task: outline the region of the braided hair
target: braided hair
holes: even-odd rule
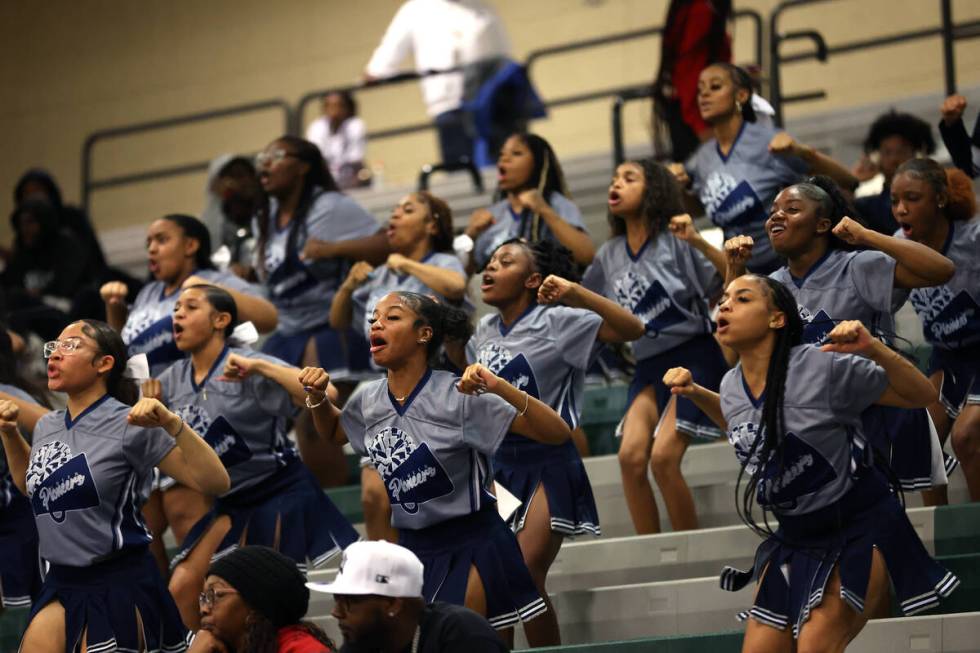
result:
[[[782,473],[784,437],[784,398],[789,359],[792,349],[801,344],[804,327],[795,298],[789,290],[779,282],[765,276],[749,275],[758,283],[768,297],[771,306],[785,315],[785,324],[776,330],[773,349],[767,370],[761,429],[753,441],[747,454],[743,459],[736,484],[737,512],[742,521],[755,532],[763,536],[772,536],[773,532],[766,518],[767,509],[762,506],[763,518],[761,525],[756,522],[752,514],[757,498],[759,481],[768,463],[772,460],[777,466],[778,474]],[[758,461],[758,465],[743,487],[747,467],[753,461]]]

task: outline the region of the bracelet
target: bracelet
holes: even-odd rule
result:
[[[183,429],[184,431],[185,422],[183,417],[180,417],[180,425],[178,429],[175,433],[170,436],[175,439],[182,433]]]
[[[311,409],[316,408],[323,404],[327,399],[327,395],[325,391],[320,399],[317,403],[311,403],[311,395],[307,392],[305,399],[305,403],[306,407]]]
[[[529,394],[525,391],[523,391],[525,396],[525,405],[523,409],[518,413],[518,417],[522,417],[526,414],[529,407]]]

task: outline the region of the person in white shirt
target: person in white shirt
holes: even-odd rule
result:
[[[462,67],[508,56],[510,45],[501,21],[493,9],[478,0],[406,0],[398,10],[366,67],[364,77],[368,81],[391,76],[399,72],[400,63],[410,54],[414,55],[416,71],[441,70]],[[448,74],[426,77],[421,80],[422,92],[428,115],[434,119],[438,130],[443,162],[456,162],[463,158],[472,159],[473,142],[472,131],[462,105],[467,84],[467,72],[461,71]],[[474,72],[482,70],[482,66],[474,65]]]
[[[364,167],[366,144],[366,126],[362,119],[357,116],[357,105],[352,95],[346,91],[336,91],[324,94],[322,107],[323,115],[312,122],[306,130],[306,139],[317,145],[328,164],[329,169],[339,188],[346,189],[364,185],[368,178],[361,178],[360,173]]]

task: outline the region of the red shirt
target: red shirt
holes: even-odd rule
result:
[[[306,631],[302,626],[297,625],[282,627],[278,632],[278,653],[334,653],[335,650],[320,642]]]

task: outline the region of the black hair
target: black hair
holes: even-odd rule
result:
[[[44,391],[22,375],[18,369],[17,359],[13,349],[13,344],[8,331],[8,325],[0,320],[0,384],[10,385],[19,388],[28,394],[38,403],[51,409],[50,399]]]
[[[976,200],[969,179],[948,171],[932,158],[912,158],[900,165],[895,172],[896,177],[901,174],[905,174],[912,178],[925,182],[932,188],[936,196],[937,200],[941,202],[941,210],[944,216],[951,221],[972,219],[976,209]]]
[[[842,192],[836,182],[828,176],[822,175],[815,175],[806,178],[801,182],[786,187],[794,188],[807,199],[817,204],[817,217],[829,219],[831,223],[831,231],[845,216],[863,224],[863,220],[853,205]],[[855,249],[851,245],[835,237],[832,233],[827,231],[828,247],[847,250]]]
[[[782,471],[782,456],[784,441],[784,397],[789,358],[793,348],[801,344],[804,326],[795,297],[784,285],[766,276],[748,275],[755,279],[766,294],[772,307],[785,315],[785,324],[775,331],[775,340],[766,375],[765,394],[760,428],[741,464],[736,486],[737,512],[744,523],[755,532],[764,536],[771,536],[773,532],[766,518],[767,509],[762,505],[763,525],[757,523],[752,514],[753,508],[757,501],[758,483],[763,474],[770,475],[766,469],[769,462],[774,461],[778,471],[770,477],[778,478]],[[758,461],[755,471],[750,473],[748,481],[742,490],[742,481],[746,474],[746,467],[753,461]]]
[[[86,335],[94,340],[101,355],[107,355],[113,357],[113,366],[109,371],[105,381],[107,393],[120,402],[131,406],[135,404],[139,397],[139,389],[133,380],[124,377],[128,356],[126,346],[119,334],[103,321],[92,319],[81,319],[82,330]]]
[[[452,252],[453,233],[452,212],[447,202],[427,191],[416,191],[414,194],[427,208],[431,217],[437,226],[437,232],[432,237],[432,247],[435,252]]]
[[[218,178],[235,175],[237,173],[243,172],[249,176],[255,176],[257,173],[253,161],[246,157],[242,156],[234,156],[220,167],[215,178]]]
[[[302,181],[300,199],[291,219],[286,248],[287,254],[295,250],[301,233],[306,232],[306,218],[316,198],[323,192],[341,192],[331,174],[319,148],[311,142],[295,136],[285,135],[275,140],[288,148],[289,154],[308,165],[308,170]],[[265,249],[269,235],[269,220],[261,215],[258,221],[259,231],[257,242],[258,260],[263,261],[265,254]],[[264,266],[258,265],[259,272],[264,270]]]
[[[552,147],[543,137],[527,132],[515,132],[510,135],[519,139],[530,149],[533,160],[533,165],[529,178],[522,188],[514,190],[537,189],[546,202],[550,204],[555,193],[561,194],[567,198],[571,197],[560,163]],[[539,215],[535,214],[532,221],[530,235],[530,239],[533,243],[540,239],[540,227],[541,219]]]
[[[278,634],[280,629],[267,617],[258,611],[253,611],[250,618],[246,623],[243,641],[243,648],[237,653],[276,653],[280,650],[278,642]],[[302,621],[292,626],[302,630],[312,637],[318,642],[325,645],[326,650],[332,651],[336,650],[336,646],[329,637],[321,628],[311,621]]]
[[[38,168],[33,168],[25,172],[20,178],[16,184],[14,191],[14,204],[19,204],[24,200],[25,190],[27,185],[32,182],[38,184],[44,188],[49,202],[53,205],[56,210],[60,210],[63,205],[63,200],[60,189],[51,174],[45,170]]]
[[[215,267],[211,259],[211,238],[210,233],[206,225],[195,217],[183,214],[169,214],[160,218],[174,224],[180,228],[186,238],[190,238],[198,241],[198,248],[196,252],[194,261],[196,270],[209,270]]]
[[[546,239],[533,243],[521,238],[512,238],[500,244],[493,252],[506,245],[517,244],[526,250],[531,260],[533,272],[539,273],[543,279],[553,275],[575,282],[579,281],[579,269],[573,260],[571,251],[563,245],[550,239]]]
[[[346,108],[348,118],[356,116],[358,112],[358,108],[357,103],[352,93],[347,90],[341,90],[337,91],[331,91],[324,94],[323,98],[324,100],[331,95],[336,95],[340,97]]]
[[[636,165],[641,168],[644,178],[644,186],[642,199],[639,211],[647,226],[649,237],[655,240],[659,234],[667,230],[671,217],[685,212],[682,201],[680,188],[673,174],[664,166],[651,157],[625,162]],[[613,236],[625,235],[626,231],[625,219],[609,212],[608,219]]]
[[[208,303],[218,312],[230,314],[231,318],[223,333],[225,339],[229,338],[239,322],[237,305],[233,297],[227,290],[211,284],[196,284],[184,289],[186,290],[195,289],[203,292]]]
[[[744,121],[752,123],[756,122],[757,116],[751,102],[752,97],[754,93],[754,85],[752,77],[748,71],[741,67],[728,62],[714,62],[705,67],[718,67],[728,72],[736,90],[745,90],[748,94],[746,101],[741,104],[741,115]]]
[[[902,113],[892,110],[877,117],[871,126],[863,145],[865,152],[869,153],[876,151],[880,148],[882,141],[891,136],[898,136],[909,142],[917,153],[929,155],[936,149],[936,144],[929,124],[920,118],[908,113]]]
[[[446,339],[466,342],[472,334],[472,327],[468,315],[461,309],[441,303],[426,295],[404,291],[394,291],[418,317],[413,326],[417,328],[428,325],[432,330],[432,336],[426,344],[427,358],[430,364],[436,364],[441,346]]]
[[[27,250],[41,250],[51,245],[60,230],[60,219],[56,207],[44,200],[36,198],[32,198],[23,201],[15,207],[10,216],[11,225],[15,235],[16,248],[15,255],[23,253]],[[27,244],[23,241],[19,217],[26,214],[31,216],[38,222],[40,230],[39,237],[32,247],[28,248]]]

